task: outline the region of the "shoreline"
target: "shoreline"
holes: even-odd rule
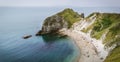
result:
[[[103,61],[105,57],[102,57],[100,56],[98,51],[94,44],[91,42],[89,42],[91,41],[87,39],[82,35],[81,35],[77,32],[73,30],[67,29],[61,29],[60,32],[61,33],[65,35],[68,35],[74,42],[79,49],[80,51],[80,56],[78,56],[79,60],[78,58],[77,62],[103,62]]]

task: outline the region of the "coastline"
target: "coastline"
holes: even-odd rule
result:
[[[94,44],[91,42],[89,42],[91,41],[87,39],[82,35],[81,35],[77,32],[75,30],[69,29],[61,29],[60,32],[61,33],[65,35],[68,35],[72,40],[73,38],[74,42],[78,47],[80,51],[80,55],[78,60],[76,61],[79,62],[103,62],[103,61],[105,57],[102,57],[100,56],[98,51]]]

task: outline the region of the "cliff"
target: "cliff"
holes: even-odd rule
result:
[[[103,40],[103,44],[105,44],[107,46],[112,46],[112,44],[117,43],[119,43],[120,39],[120,26],[119,28],[120,24],[120,14],[110,13],[93,13],[93,15],[92,13],[90,17],[89,15],[86,19],[86,22],[83,24],[88,23],[87,25],[89,26],[87,26],[82,28],[81,31],[85,32],[86,33],[90,32],[90,36],[94,38]],[[103,37],[104,34],[104,39]]]
[[[110,49],[112,46],[112,48],[109,52],[109,54],[105,60],[104,62],[118,62],[120,61],[119,56],[120,58],[120,52],[119,54],[120,50],[120,14],[114,13],[103,13],[95,12],[89,15],[88,17],[84,18],[84,14],[79,15],[78,13],[73,11],[74,10],[67,8],[69,9],[66,9],[56,14],[45,19],[44,24],[43,22],[42,30],[41,30],[35,35],[42,35],[50,33],[54,33],[59,32],[57,31],[63,28],[71,29],[84,32],[85,33],[91,37],[96,39],[97,40],[103,41],[102,42],[104,46],[105,44],[105,49]]]
[[[119,62],[120,60],[120,59],[118,59],[120,56],[119,57],[120,53],[119,54],[120,50],[120,14],[112,13],[92,13],[91,15],[86,18],[85,22],[83,21],[81,21],[81,23],[84,22],[83,24],[84,26],[87,22],[87,25],[84,27],[82,27],[81,31],[86,32],[84,33],[90,34],[91,37],[97,39],[97,40],[101,40],[102,42],[102,43],[106,46],[104,47],[108,49],[112,47],[113,49],[110,50],[109,54],[105,60],[104,62]]]
[[[68,9],[65,9],[62,11],[56,14],[45,19],[43,24],[42,27],[42,29],[35,35],[42,35],[50,33],[54,32],[52,33],[54,33],[63,28],[69,28],[73,25],[72,24],[78,21],[85,16],[84,15],[84,14],[79,15],[76,11],[75,13],[72,9],[66,8]]]

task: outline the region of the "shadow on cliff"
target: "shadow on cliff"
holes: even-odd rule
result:
[[[45,43],[46,42],[47,43],[51,42],[55,42],[59,40],[67,38],[67,36],[66,35],[62,36],[64,35],[54,34],[44,34],[46,35],[42,35],[42,37]]]

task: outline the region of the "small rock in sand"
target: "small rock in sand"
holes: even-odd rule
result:
[[[99,58],[102,60],[103,60],[103,57]]]
[[[89,53],[88,51],[87,54]]]
[[[89,55],[86,57],[91,57]]]

